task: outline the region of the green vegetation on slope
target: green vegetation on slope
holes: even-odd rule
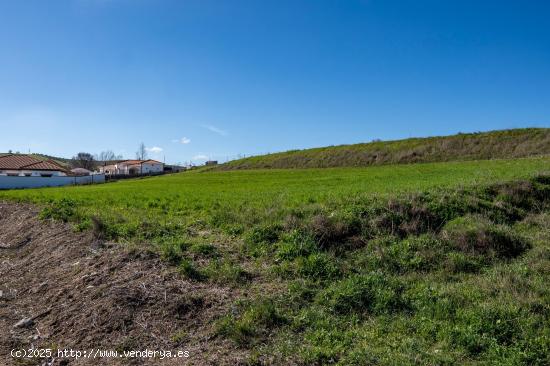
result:
[[[27,200],[45,205],[41,217],[73,222],[80,229],[92,227],[98,238],[150,243],[185,276],[195,281],[213,281],[247,289],[247,297],[238,299],[234,307],[215,324],[215,335],[231,339],[236,346],[251,350],[251,363],[336,364],[346,365],[467,364],[545,365],[550,363],[550,287],[550,177],[538,174],[549,170],[550,158],[439,163],[361,168],[216,172],[195,172],[94,186],[0,192],[0,199]]]
[[[550,154],[550,129],[536,128],[529,129],[517,129],[477,133],[461,134],[450,136],[423,138],[415,138],[393,141],[379,141],[367,143],[298,150],[251,157],[232,161],[215,168],[219,170],[281,168],[314,168],[363,166],[427,162],[458,161],[488,159],[499,159],[516,158]]]
[[[227,232],[241,232],[257,224],[281,220],[292,213],[308,216],[321,209],[345,207],[356,198],[419,191],[436,188],[482,184],[498,181],[529,177],[538,172],[547,171],[550,164],[550,158],[532,158],[526,159],[440,163],[354,168],[214,172],[194,172],[143,179],[122,181],[101,185],[5,191],[0,191],[0,199],[6,198],[17,199],[51,205],[53,211],[65,216],[66,209],[77,218],[66,218],[78,221],[85,227],[92,227],[91,217],[98,217],[104,222],[107,239],[118,240],[146,241],[168,235],[181,235],[191,226],[199,230],[217,228]]]

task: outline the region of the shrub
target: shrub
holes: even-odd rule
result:
[[[311,233],[316,240],[320,247],[325,249],[336,246],[338,244],[342,244],[343,241],[350,236],[356,234],[358,231],[356,227],[352,224],[345,222],[342,218],[332,217],[325,214],[319,214],[314,216],[309,223],[308,228]]]
[[[403,238],[412,235],[416,235],[436,230],[441,225],[442,219],[433,213],[427,205],[425,201],[429,202],[430,198],[421,196],[414,196],[403,199],[392,199],[385,204],[377,208],[370,216],[369,225],[374,234],[379,235],[395,235]]]
[[[450,242],[450,244],[460,251],[467,254],[484,255],[489,258],[493,257],[504,258],[512,258],[521,254],[530,247],[529,243],[523,238],[506,226],[493,224],[486,219],[480,216],[466,216],[453,220],[446,224],[442,233],[442,237]]]
[[[441,257],[446,249],[444,243],[432,235],[425,234],[417,237],[410,237],[404,240],[399,240],[397,237],[387,236],[373,241],[369,247],[372,254],[371,266],[375,268],[382,268],[394,273],[405,273],[411,271],[428,271],[439,266]]]
[[[496,190],[497,198],[509,203],[515,207],[525,209],[530,209],[536,204],[537,190],[533,182],[527,181],[521,181],[519,182],[514,182],[502,184],[495,187],[492,189]]]
[[[379,314],[390,313],[405,309],[406,305],[402,295],[404,287],[398,280],[389,277],[380,273],[372,273],[365,275],[355,275],[335,283],[320,293],[317,298],[317,302],[325,306],[333,312],[338,314],[363,313],[368,313]]]
[[[40,219],[49,219],[61,221],[66,222],[73,221],[77,221],[79,217],[77,210],[77,202],[71,199],[67,198],[62,198],[62,199],[55,201],[50,202],[50,204],[43,208],[40,213],[39,216]]]

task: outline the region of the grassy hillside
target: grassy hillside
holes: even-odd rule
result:
[[[77,230],[91,229],[99,240],[114,240],[149,247],[175,266],[191,281],[211,282],[247,291],[211,328],[212,336],[230,339],[235,347],[250,352],[250,364],[271,364],[412,365],[454,364],[545,365],[550,364],[550,287],[550,176],[543,174],[550,170],[550,157],[520,159],[418,164],[364,168],[349,168],[207,172],[193,172],[92,186],[9,191],[0,191],[0,199],[30,201],[43,205],[42,218],[73,222]]]
[[[244,169],[282,168],[307,168],[348,167],[425,162],[458,161],[492,159],[515,158],[550,154],[550,129],[536,128],[529,129],[518,129],[425,138],[413,138],[395,141],[384,141],[350,145],[345,145],[284,152],[246,158],[229,162],[216,168],[217,170]]]
[[[469,186],[529,177],[538,172],[550,170],[550,158],[529,158],[525,159],[440,163],[372,167],[368,169],[354,168],[237,171],[225,172],[193,172],[143,179],[123,181],[101,185],[4,191],[0,191],[0,199],[7,198],[29,200],[37,203],[62,202],[70,201],[74,204],[79,216],[86,218],[93,216],[101,217],[109,228],[109,238],[139,239],[152,236],[147,223],[154,224],[156,230],[169,232],[173,230],[184,232],[188,226],[200,226],[206,228],[232,226],[246,228],[259,223],[280,220],[295,210],[305,211],[318,209],[330,205],[344,207],[350,199],[375,195],[393,195],[403,192],[411,192],[448,187]]]

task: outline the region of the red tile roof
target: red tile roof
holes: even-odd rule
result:
[[[51,160],[44,161],[33,157],[28,155],[12,154],[7,154],[9,155],[0,156],[0,170],[36,170],[57,171],[61,171],[65,172],[66,170],[64,167],[55,162]]]

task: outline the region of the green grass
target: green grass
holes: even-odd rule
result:
[[[0,199],[15,199],[53,205],[45,214],[57,219],[80,222],[84,228],[91,227],[90,217],[98,217],[103,221],[106,238],[150,241],[187,232],[188,227],[211,229],[218,228],[230,233],[234,231],[238,233],[258,224],[279,221],[291,214],[299,215],[317,211],[321,207],[342,206],[342,202],[373,195],[392,195],[402,192],[424,191],[428,189],[486,184],[497,181],[529,177],[535,173],[550,170],[550,158],[532,158],[527,159],[462,162],[387,166],[364,168],[347,168],[218,172],[194,172],[135,180],[128,180],[102,185],[24,190],[0,191]]]
[[[278,168],[314,168],[364,166],[411,163],[474,160],[504,158],[517,158],[538,155],[550,154],[550,128],[528,128],[462,134],[424,138],[414,138],[392,141],[376,141],[351,145],[332,146],[302,150],[297,150],[250,157],[232,161],[214,168],[216,170],[247,169]]]
[[[550,363],[550,221],[550,176],[542,174],[550,170],[550,157],[351,168],[206,172],[195,172],[99,185],[0,192],[0,200],[23,200],[43,205],[42,218],[72,222],[77,230],[91,229],[99,239],[148,243],[190,280],[214,283],[243,289],[247,296],[238,300],[214,325],[215,335],[232,340],[235,346],[250,350],[250,363],[370,365],[451,365],[455,364],[546,365]]]

